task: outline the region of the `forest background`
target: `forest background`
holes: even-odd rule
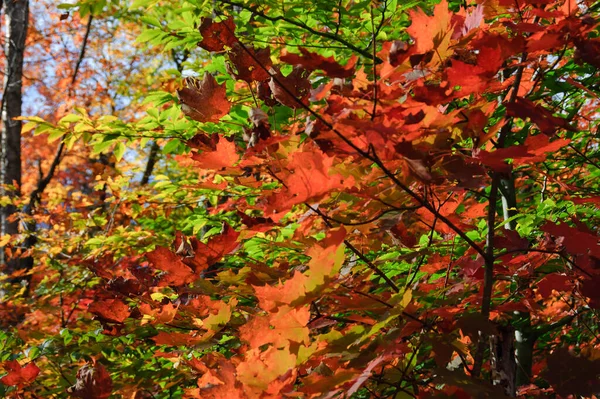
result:
[[[19,398],[261,398],[596,397],[600,392],[600,250],[598,246],[600,42],[597,2],[568,0],[385,1],[338,0],[88,1],[67,4],[5,0],[0,5],[3,19],[2,98],[0,250],[0,396]]]

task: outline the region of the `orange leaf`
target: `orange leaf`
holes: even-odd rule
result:
[[[192,155],[192,159],[196,161],[197,165],[201,168],[218,170],[229,167],[232,167],[239,159],[236,149],[235,143],[222,138],[221,137],[216,145],[216,151],[207,151],[200,153],[196,153]]]
[[[447,1],[444,0],[434,7],[434,16],[429,16],[421,10],[409,11],[412,23],[407,30],[409,34],[416,42],[416,54],[424,54],[438,47],[447,36],[452,33],[450,25],[452,14],[449,10]]]
[[[146,254],[146,258],[152,263],[154,267],[167,273],[161,279],[162,285],[170,285],[179,286],[188,284],[196,280],[198,276],[187,265],[183,263],[179,257],[168,249],[163,247],[157,247],[155,250]]]
[[[287,165],[286,169],[294,172],[284,178],[287,188],[270,196],[268,199],[269,206],[265,215],[269,217],[271,212],[287,209],[296,204],[317,200],[329,193],[338,189],[343,189],[354,185],[354,179],[351,177],[345,180],[341,175],[330,173],[333,168],[334,158],[330,157],[319,151],[302,152],[294,153]]]
[[[249,322],[240,328],[240,339],[247,341],[252,348],[257,348],[266,344],[271,344],[278,348],[286,346],[291,342],[309,344],[309,330],[307,327],[310,317],[310,313],[307,307],[303,307],[299,309],[295,309],[284,306],[280,306],[276,313],[272,313],[262,316],[256,316]]]
[[[120,300],[118,299],[108,299],[104,300],[96,301],[90,304],[88,311],[98,316],[104,320],[111,322],[121,323],[130,316],[129,306]]]

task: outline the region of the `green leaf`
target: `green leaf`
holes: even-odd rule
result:
[[[137,37],[136,42],[139,43],[144,43],[156,38],[158,36],[162,33],[162,31],[157,29],[147,29],[149,30],[145,30]]]
[[[115,145],[114,152],[114,154],[117,162],[121,160],[126,150],[126,147],[124,143],[120,141]]]

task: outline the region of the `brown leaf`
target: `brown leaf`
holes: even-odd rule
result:
[[[182,110],[186,115],[199,122],[216,122],[230,111],[230,103],[227,101],[225,85],[218,85],[214,77],[209,73],[205,73],[202,81],[192,78],[186,78],[185,81],[187,87],[177,91],[180,101]]]
[[[295,109],[302,108],[302,104],[306,104],[310,93],[311,85],[308,79],[309,74],[304,68],[296,66],[288,76],[284,76],[279,69],[273,68],[271,71],[272,77],[269,82],[269,86],[273,94],[274,98],[282,104]]]
[[[221,22],[214,22],[212,18],[203,18],[199,30],[202,36],[202,41],[198,43],[198,46],[210,51],[222,51],[225,46],[232,47],[232,45],[238,41],[234,34],[235,30],[235,25],[232,17],[229,18]]]
[[[75,385],[69,388],[68,391],[72,396],[84,399],[105,399],[111,396],[112,390],[112,381],[110,375],[100,363],[93,364],[95,365],[88,364],[84,365],[77,373],[76,381]]]
[[[252,47],[243,45],[238,42],[233,45],[229,55],[229,59],[228,70],[238,79],[243,80],[249,83],[253,81],[257,81],[261,82],[267,80],[269,76],[268,70],[272,64],[270,56],[270,48],[256,50]]]

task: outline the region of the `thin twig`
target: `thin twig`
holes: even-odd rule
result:
[[[94,15],[90,14],[87,24],[85,33],[79,57],[76,63],[72,78],[71,84],[74,85],[76,81],[80,67],[82,63],[84,58],[88,40],[92,25],[93,20],[93,16]]]
[[[372,33],[372,44],[373,76],[373,106],[371,114],[371,121],[375,120],[376,114],[377,103],[378,91],[378,79],[376,63],[376,51],[377,47],[376,38],[377,33],[375,28],[374,17],[373,6],[371,6],[370,15],[371,19]]]
[[[278,77],[269,70],[257,59],[255,54],[246,47],[243,43],[239,42],[243,50],[252,58],[254,62],[270,76],[276,84],[298,104],[302,108],[308,112],[330,130],[345,143],[357,152],[362,157],[376,164],[391,181],[443,222],[465,241],[477,252],[485,258],[487,253],[463,231],[446,217],[437,211],[434,206],[399,180],[383,163],[376,153],[374,148],[371,144],[368,151],[363,150],[338,130],[328,121],[298,98]]]
[[[371,54],[367,51],[361,49],[345,39],[344,39],[333,33],[323,31],[319,31],[312,28],[301,22],[299,22],[281,15],[275,17],[269,16],[259,10],[257,6],[253,6],[229,0],[218,0],[222,3],[234,6],[249,11],[257,16],[272,22],[283,21],[302,29],[310,33],[339,43],[343,45],[366,58],[371,58]],[[383,62],[380,58],[376,58],[376,63],[380,64]]]

